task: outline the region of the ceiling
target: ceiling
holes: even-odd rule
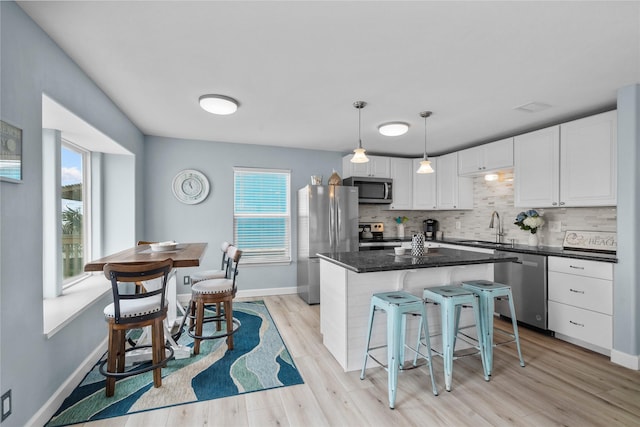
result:
[[[145,134],[179,138],[349,152],[358,144],[358,113],[352,102],[363,100],[369,104],[362,110],[362,142],[368,153],[421,157],[424,145],[424,121],[418,114],[424,110],[434,111],[427,123],[429,155],[438,155],[615,107],[617,89],[640,81],[640,2],[586,1],[571,2],[299,1],[180,1],[98,2],[19,1],[19,5],[91,78]],[[198,97],[212,92],[236,98],[241,103],[237,113],[229,116],[213,116],[199,108]],[[409,133],[399,137],[386,137],[377,133],[377,126],[390,120],[410,123]],[[513,109],[529,102],[547,103],[551,108],[533,113]]]

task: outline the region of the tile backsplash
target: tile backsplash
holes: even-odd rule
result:
[[[540,209],[534,206],[525,208],[514,208],[513,172],[502,174],[502,179],[498,181],[485,181],[483,176],[474,177],[474,209],[457,211],[387,211],[383,205],[360,205],[360,223],[381,222],[385,225],[384,237],[391,238],[396,237],[397,231],[395,217],[404,216],[410,218],[405,225],[405,237],[409,237],[413,234],[423,230],[423,220],[429,218],[436,219],[439,223],[439,230],[443,232],[444,237],[495,241],[495,230],[489,228],[492,211],[496,211],[500,216],[504,230],[503,242],[510,242],[513,238],[517,244],[527,244],[529,232],[524,231],[514,224],[517,213],[527,209],[536,209],[544,218],[545,224],[538,232],[540,244],[547,246],[562,246],[566,230],[616,232],[617,207],[567,208],[550,208]],[[560,223],[560,231],[550,231],[550,222]],[[456,229],[456,222],[460,227]]]

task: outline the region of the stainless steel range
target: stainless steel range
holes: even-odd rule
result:
[[[402,243],[400,239],[384,239],[384,223],[360,223],[359,226],[359,251],[392,249],[392,248],[401,246]]]

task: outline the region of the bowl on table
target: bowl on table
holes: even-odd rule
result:
[[[178,244],[174,241],[165,241],[163,242],[154,243],[150,244],[150,246],[152,251],[156,252],[171,251],[176,249]]]

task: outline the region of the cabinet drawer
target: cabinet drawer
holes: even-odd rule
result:
[[[549,256],[548,259],[548,270],[558,272],[578,275],[598,278],[608,280],[613,280],[613,265],[610,263],[577,259],[571,258],[553,257]]]
[[[580,308],[587,309],[609,315],[612,315],[612,281],[589,277],[586,277],[552,271],[548,271],[548,299]]]
[[[607,315],[562,304],[553,301],[549,301],[548,308],[548,324],[549,329],[561,334],[587,342],[606,349],[611,349],[612,345],[612,317]]]

